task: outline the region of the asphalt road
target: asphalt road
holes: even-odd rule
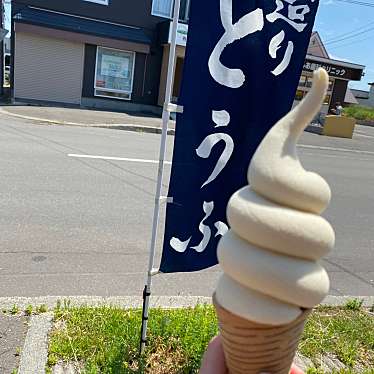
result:
[[[68,153],[86,154],[152,160],[158,159],[159,136],[114,130],[42,125],[2,116],[0,120],[0,296],[89,295],[105,296],[128,295],[140,295],[145,281],[157,168],[157,164],[126,161],[113,161],[69,158]],[[300,154],[305,166],[323,175],[331,185],[334,199],[325,215],[337,231],[337,247],[325,262],[332,281],[331,295],[374,295],[374,128],[360,127],[354,140],[336,139],[305,133],[301,141]],[[205,271],[189,274],[157,275],[154,279],[154,294],[210,296],[221,270],[216,267]],[[173,138],[169,137],[169,159]]]

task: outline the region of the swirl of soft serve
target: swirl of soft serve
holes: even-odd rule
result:
[[[312,308],[323,300],[329,289],[329,279],[325,269],[317,262],[333,248],[335,241],[335,234],[329,223],[320,216],[330,202],[331,192],[327,183],[320,175],[304,170],[297,155],[296,144],[303,131],[318,112],[325,97],[328,85],[328,75],[324,69],[319,69],[314,73],[313,86],[304,100],[273,127],[258,148],[251,162],[248,172],[249,185],[236,192],[229,201],[227,212],[228,220],[231,228],[219,243],[217,253],[220,264],[224,272],[218,283],[216,291],[216,299],[222,306],[235,314],[254,322],[272,325],[286,324],[294,320],[302,313],[302,309]]]

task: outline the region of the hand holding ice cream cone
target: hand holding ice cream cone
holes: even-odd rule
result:
[[[222,336],[218,335],[211,340],[205,353],[203,359],[201,367],[199,374],[228,374],[227,366],[225,360],[221,337]],[[305,374],[302,370],[293,364],[290,371],[290,374]],[[271,374],[269,373],[260,373],[263,374]]]
[[[281,374],[289,372],[305,322],[310,310],[324,299],[329,289],[329,278],[324,268],[319,264],[319,260],[333,248],[335,240],[334,232],[330,224],[319,215],[328,205],[331,195],[329,186],[322,177],[303,168],[297,155],[296,144],[303,131],[320,109],[328,87],[328,76],[325,70],[319,69],[314,74],[313,87],[305,99],[273,127],[258,148],[251,162],[248,173],[249,185],[235,193],[228,204],[227,213],[231,229],[220,241],[217,252],[219,261],[224,273],[219,281],[214,297],[214,301],[219,319],[226,359],[230,374],[267,372]]]

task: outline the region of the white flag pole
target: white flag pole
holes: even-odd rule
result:
[[[152,234],[150,248],[149,262],[146,283],[143,293],[143,306],[140,350],[140,354],[143,354],[147,340],[147,331],[149,312],[149,301],[151,293],[152,281],[152,276],[157,274],[158,270],[154,268],[154,263],[160,211],[160,204],[162,199],[161,194],[166,149],[166,145],[168,126],[170,117],[170,113],[178,111],[177,106],[171,105],[171,100],[175,66],[176,42],[177,28],[178,24],[181,0],[175,0],[171,34],[171,41],[169,55],[167,79],[165,98],[162,117],[163,122],[159,158],[158,174],[154,209]]]

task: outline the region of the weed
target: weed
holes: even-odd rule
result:
[[[364,300],[355,298],[356,299],[351,299],[347,301],[344,307],[348,310],[357,311],[361,310]]]
[[[21,355],[21,350],[22,352],[21,347],[16,347],[15,357],[16,355],[17,357]]]
[[[14,315],[19,313],[19,311],[20,311],[18,306],[14,304],[10,311],[11,314]]]
[[[25,312],[25,313],[28,317],[29,316],[32,314],[33,310],[33,306],[30,304],[26,307]]]
[[[305,326],[304,333],[299,348],[301,353],[305,356],[312,359],[323,356],[329,353],[337,357],[344,363],[349,366],[353,366],[357,363],[364,364],[374,362],[374,337],[372,333],[374,329],[374,318],[370,317],[364,310],[352,310],[345,308],[336,308],[324,309],[320,308],[310,316]]]
[[[337,345],[336,347],[336,351],[337,355],[341,362],[350,367],[353,367],[356,361],[358,354],[358,343],[357,341],[346,343],[348,342],[344,342],[340,341]]]
[[[324,374],[323,371],[323,370],[315,368],[316,367],[311,367],[313,368],[308,368],[306,372],[306,374]]]
[[[39,314],[44,313],[46,313],[48,310],[47,306],[44,304],[41,305],[36,308],[36,312]]]

